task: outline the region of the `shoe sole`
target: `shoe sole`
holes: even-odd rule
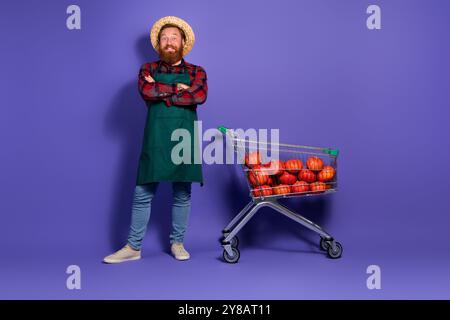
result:
[[[174,256],[175,259],[179,261],[183,261],[191,259],[190,258],[190,257],[176,258],[178,257]]]
[[[140,260],[141,258],[141,256],[137,256],[139,257],[135,257],[119,260],[110,260],[105,259],[102,261],[108,264],[115,264],[129,261],[133,261]]]

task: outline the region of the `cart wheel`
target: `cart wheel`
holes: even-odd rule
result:
[[[231,249],[233,253],[233,256],[230,256],[225,249],[223,252],[223,257],[226,262],[231,263],[237,263],[240,257],[240,252],[237,248],[233,247]]]
[[[235,248],[237,248],[239,244],[239,240],[237,236],[236,236],[232,238],[230,242],[231,246]]]
[[[321,238],[320,242],[320,246],[321,250],[326,251],[328,250],[329,244],[324,238]]]
[[[336,250],[333,250],[333,248],[330,244],[327,250],[327,253],[329,257],[333,259],[337,259],[341,257],[343,250],[342,246],[339,242],[335,242]]]

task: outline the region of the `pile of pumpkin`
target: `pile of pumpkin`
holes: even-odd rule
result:
[[[320,157],[314,156],[309,156],[306,161],[306,168],[301,159],[291,159],[284,161],[278,160],[274,160],[262,165],[261,157],[259,152],[246,153],[245,160],[245,164],[248,168],[247,178],[252,188],[252,193],[254,197],[277,195],[283,195],[295,193],[321,193],[328,189],[333,188],[332,183],[335,177],[335,168],[328,165],[324,165],[324,161]]]

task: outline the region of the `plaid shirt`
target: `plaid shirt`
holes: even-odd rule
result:
[[[182,58],[180,65],[172,66],[161,60],[143,64],[140,69],[138,80],[138,86],[141,97],[146,101],[163,101],[168,106],[176,105],[179,106],[189,106],[202,104],[206,101],[208,88],[207,85],[207,76],[205,70],[201,67],[187,62]],[[167,73],[184,73],[184,68],[186,68],[190,78],[191,84],[189,88],[185,90],[178,91],[176,84],[167,84],[159,82],[150,83],[145,80],[145,76],[149,75],[153,77],[154,72]]]

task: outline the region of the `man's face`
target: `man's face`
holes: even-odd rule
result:
[[[160,59],[170,64],[172,64],[181,60],[183,51],[184,41],[179,30],[174,27],[170,27],[163,30],[160,35],[160,41],[159,50]]]

